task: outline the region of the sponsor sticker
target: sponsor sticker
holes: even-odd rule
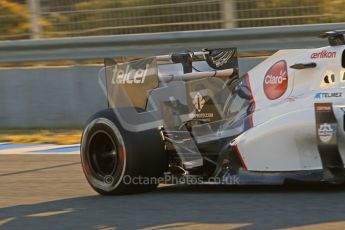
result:
[[[199,114],[195,114],[194,118],[200,119],[209,118],[213,118],[214,116],[214,114],[212,113],[201,113]]]
[[[324,124],[320,124],[320,126],[318,130],[318,135],[321,142],[325,143],[329,143],[334,135],[335,135],[336,131],[336,125],[329,124],[327,123],[322,123]]]
[[[145,79],[147,75],[147,71],[149,68],[149,64],[147,64],[145,69],[141,69],[133,70],[132,68],[131,70],[129,65],[127,65],[125,69],[121,68],[117,65],[115,67],[113,75],[112,83],[115,84],[140,84],[144,83]]]
[[[205,104],[205,100],[199,92],[194,96],[193,102],[195,109],[199,112],[200,112]]]
[[[313,53],[311,54],[310,58],[313,59],[319,59],[330,58],[334,58],[336,57],[336,53],[335,51],[331,51],[323,50],[324,51]]]
[[[327,104],[317,104],[316,107],[316,111],[331,111],[331,107],[332,109],[331,105]]]
[[[264,92],[267,98],[271,100],[274,100],[279,98],[286,92],[288,85],[288,78],[287,65],[285,60],[281,60],[277,62],[274,65],[269,68],[265,75],[263,84]]]
[[[332,98],[338,98],[342,97],[342,92],[336,92],[328,93],[324,92],[326,93],[316,93],[314,97],[315,100],[318,100]]]
[[[112,71],[111,84],[116,84],[120,85],[129,84],[129,85],[136,84],[144,84],[147,77],[156,75],[156,64],[155,59],[149,58],[145,59],[119,64],[115,65],[115,66]]]

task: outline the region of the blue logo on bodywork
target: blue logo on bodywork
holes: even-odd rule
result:
[[[328,99],[334,98],[338,98],[342,97],[342,92],[330,92],[332,93],[328,92],[318,92],[320,93],[316,93],[314,97],[315,100]]]
[[[314,97],[314,99],[318,100],[321,99],[321,93],[316,93]]]

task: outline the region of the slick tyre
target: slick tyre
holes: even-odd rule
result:
[[[148,192],[154,190],[158,184],[157,178],[163,175],[168,166],[168,160],[160,134],[157,128],[136,132],[132,132],[127,130],[122,127],[117,116],[112,109],[107,109],[99,112],[92,116],[84,130],[81,141],[81,161],[84,173],[89,183],[94,190],[100,194],[105,195],[118,195],[134,193]],[[121,108],[122,112],[127,108]]]

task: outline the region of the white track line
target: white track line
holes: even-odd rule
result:
[[[57,152],[52,151],[52,149],[56,149],[73,147],[77,147],[79,145],[61,145],[45,144],[41,144],[43,145],[28,146],[24,146],[18,145],[16,148],[16,146],[6,149],[0,149],[0,155],[47,155],[51,154],[64,155],[76,154],[80,154],[80,151],[71,151],[61,152],[57,151]],[[5,143],[0,143],[0,147],[1,145],[2,144],[7,144]],[[41,151],[39,152],[33,152],[35,151]]]

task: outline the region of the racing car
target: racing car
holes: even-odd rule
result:
[[[289,182],[317,182],[335,184],[343,184],[345,180],[344,168],[345,146],[345,52],[344,31],[325,32],[322,37],[328,38],[329,46],[315,49],[291,49],[278,51],[250,70],[243,76],[239,76],[238,54],[236,48],[204,49],[197,52],[185,51],[117,63],[114,59],[105,59],[105,67],[100,71],[99,82],[107,97],[108,108],[93,115],[86,124],[81,141],[81,163],[87,180],[94,190],[103,195],[117,195],[152,191],[159,183],[236,184],[261,184],[274,185]]]

